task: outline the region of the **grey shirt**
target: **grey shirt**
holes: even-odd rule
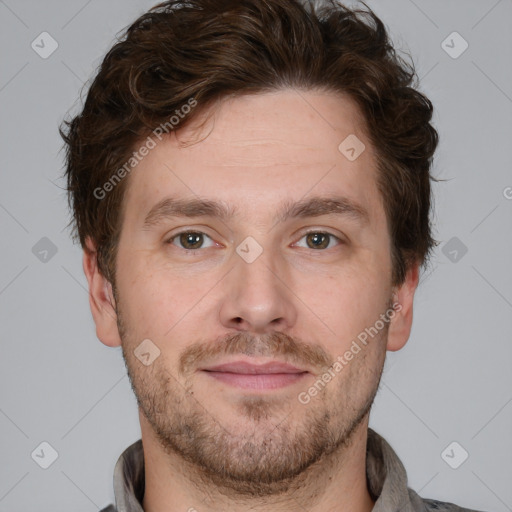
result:
[[[422,498],[412,490],[407,487],[407,476],[403,465],[391,446],[378,434],[369,427],[368,432],[366,463],[367,482],[369,491],[376,502],[372,512],[428,512],[432,511],[445,512],[479,512],[474,510],[460,507],[452,503]],[[110,505],[99,512],[143,512],[142,504],[145,486],[144,462],[142,440],[138,440],[126,449],[119,458],[114,469],[114,489],[116,506]]]

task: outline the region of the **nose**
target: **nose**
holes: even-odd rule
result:
[[[236,252],[233,256],[236,265],[225,279],[220,312],[221,323],[227,328],[262,334],[277,330],[282,331],[290,328],[295,324],[297,317],[297,311],[289,277],[283,264],[278,266],[276,259],[268,251],[264,251],[258,258],[250,263],[243,260]]]

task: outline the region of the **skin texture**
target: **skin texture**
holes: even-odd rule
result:
[[[130,175],[124,206],[124,216],[118,250],[115,295],[109,282],[99,273],[94,254],[84,253],[84,269],[90,285],[90,302],[98,337],[106,346],[121,346],[138,405],[146,468],[145,512],[189,510],[249,510],[370,511],[374,503],[366,488],[365,453],[369,410],[378,386],[387,350],[398,350],[406,343],[411,329],[413,297],[418,281],[418,265],[411,267],[402,286],[392,287],[390,238],[382,201],[376,185],[376,159],[358,109],[350,99],[331,92],[286,90],[227,99],[216,106],[202,124],[196,121],[159,143]],[[218,380],[200,369],[236,359],[261,364],[272,360],[287,361],[308,372],[294,383],[277,389],[246,390]],[[238,210],[229,220],[206,216],[192,218],[166,217],[144,228],[144,219],[156,203],[167,197],[216,200]],[[364,208],[368,219],[333,214],[276,221],[274,217],[284,201],[295,202],[313,197],[342,196]],[[297,397],[308,390],[365,329],[375,325],[392,303],[400,305],[389,322],[305,405]],[[355,134],[367,147],[355,161],[349,161],[337,148],[349,134]],[[161,351],[149,367],[142,364],[133,352],[147,338]],[[235,249],[250,235],[263,251],[254,261],[248,264]],[[175,237],[183,231],[205,233],[195,248],[184,250],[187,237]]]

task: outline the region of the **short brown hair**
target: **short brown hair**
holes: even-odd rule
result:
[[[89,235],[96,244],[99,270],[114,284],[116,251],[122,223],[122,202],[127,180],[123,180],[101,199],[93,192],[107,182],[130,158],[136,144],[169,118],[192,98],[203,109],[228,96],[259,93],[287,88],[324,90],[343,93],[355,100],[364,116],[370,141],[376,150],[378,161],[378,186],[383,198],[392,244],[393,284],[402,284],[407,268],[414,262],[425,263],[435,242],[431,235],[430,212],[431,208],[430,167],[439,136],[430,123],[433,110],[431,101],[415,89],[416,76],[413,65],[403,60],[394,50],[382,21],[365,4],[365,10],[352,10],[329,0],[315,4],[295,0],[171,0],[157,5],[138,18],[107,53],[89,89],[82,112],[59,128],[66,145],[66,175],[75,233],[83,248]],[[184,127],[201,109],[194,109],[179,122],[179,128]]]

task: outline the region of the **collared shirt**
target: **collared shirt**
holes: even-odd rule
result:
[[[366,461],[367,484],[370,493],[375,501],[375,505],[372,512],[479,512],[471,509],[462,508],[452,503],[422,498],[412,490],[407,487],[407,476],[403,465],[397,455],[388,443],[378,434],[369,427],[368,434]],[[126,449],[119,458],[114,470],[114,490],[116,506],[110,505],[99,512],[143,512],[142,504],[145,488],[144,458],[142,440],[138,440]]]

